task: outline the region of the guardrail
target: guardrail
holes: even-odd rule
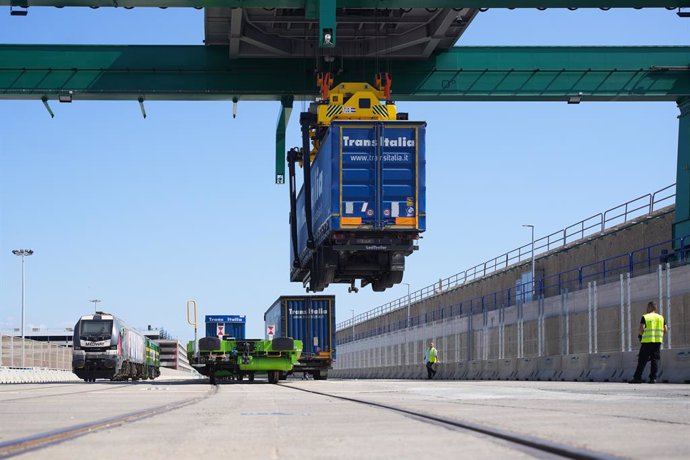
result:
[[[654,192],[646,194],[587,218],[534,241],[534,253],[538,254],[550,251],[640,217],[650,215],[655,211],[674,203],[675,183]],[[477,280],[513,265],[530,259],[532,255],[532,244],[531,242],[501,255],[415,291],[405,296],[343,321],[336,326],[336,332],[359,323],[408,306],[410,304],[422,301],[446,291]]]

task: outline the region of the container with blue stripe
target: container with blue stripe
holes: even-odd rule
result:
[[[294,372],[305,372],[313,375],[315,379],[327,379],[327,372],[331,367],[336,355],[335,340],[335,296],[280,296],[266,312],[264,318],[267,329],[273,325],[274,337],[290,337],[303,342],[303,349],[299,362],[295,367]]]
[[[371,284],[374,291],[382,291],[402,281],[405,260],[416,248],[415,242],[426,227],[425,148],[425,123],[406,121],[334,121],[328,129],[311,166],[311,206],[314,247],[309,248],[306,221],[304,188],[298,194],[296,207],[297,243],[297,255],[291,250],[291,281],[308,282],[312,291],[321,291],[331,283],[353,283],[360,278],[363,286]]]

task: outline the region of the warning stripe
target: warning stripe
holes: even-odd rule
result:
[[[388,111],[386,106],[380,105],[375,105],[373,106],[373,110],[377,115],[388,118]]]
[[[338,114],[342,113],[342,106],[340,105],[329,105],[326,114],[328,118],[330,118]]]

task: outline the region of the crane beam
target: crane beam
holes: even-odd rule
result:
[[[667,8],[690,7],[690,0],[335,0],[337,8],[381,9],[408,8],[581,8]],[[271,8],[302,9],[313,11],[317,2],[313,0],[0,0],[0,6],[11,6],[98,7],[155,7],[164,8],[171,7],[192,8],[213,7],[236,8]]]
[[[38,45],[0,45],[0,99],[55,99],[68,93],[73,100],[149,100],[279,100],[284,96],[293,96],[300,100],[313,98],[316,93],[314,73],[326,69],[337,75],[336,81],[372,81],[378,60],[346,59],[325,63],[312,59],[229,59],[225,47],[194,46]],[[393,98],[400,101],[611,101],[674,101],[690,95],[690,46],[663,47],[457,47],[434,55],[426,60],[381,62],[393,76]]]

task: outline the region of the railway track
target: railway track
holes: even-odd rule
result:
[[[105,388],[100,387],[87,389],[83,389],[83,382],[78,382],[75,384],[60,386],[52,386],[38,389],[50,389],[66,387],[69,388],[80,388],[79,391],[71,391],[63,393],[37,394],[13,398],[2,399],[2,393],[0,393],[0,403],[4,403],[25,400],[55,397],[59,397],[79,394],[103,392],[132,387],[131,384],[124,383],[118,384],[112,384]],[[22,392],[27,391],[23,389]]]
[[[81,424],[31,436],[0,443],[0,460],[50,446],[102,430],[122,426],[140,420],[167,413],[186,406],[200,402],[217,393],[218,386],[211,386],[206,394],[176,402],[124,414],[118,416]]]
[[[500,429],[493,427],[445,417],[423,412],[367,400],[343,396],[284,384],[279,388],[286,388],[322,396],[365,405],[371,407],[399,413],[412,418],[423,423],[427,423],[457,431],[478,433],[494,440],[499,440],[516,449],[539,458],[560,458],[590,460],[613,460],[619,457],[558,443],[548,440]]]

